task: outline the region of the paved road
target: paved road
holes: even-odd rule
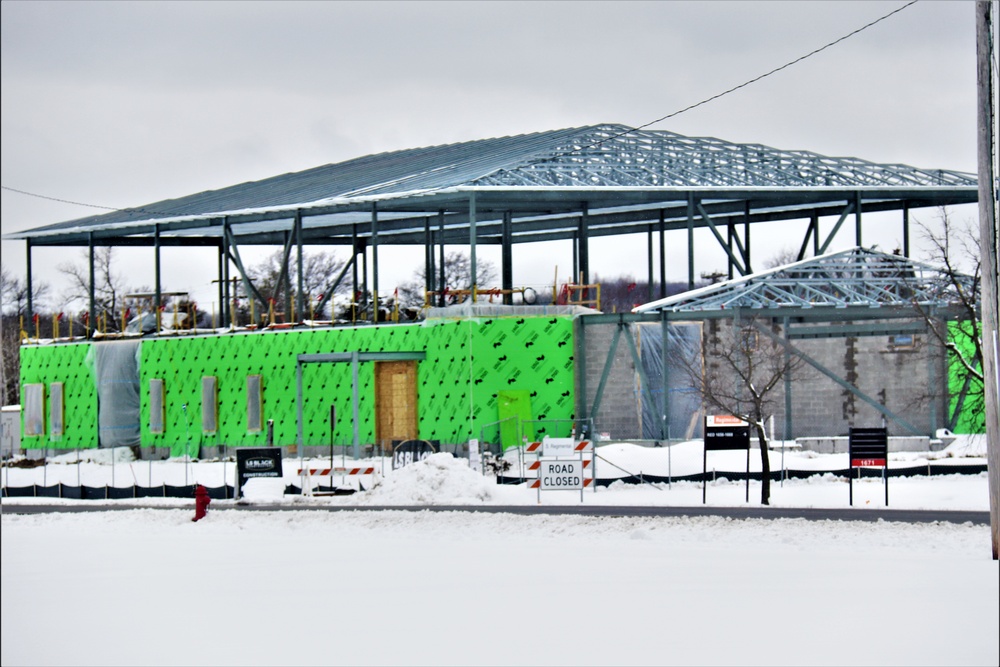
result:
[[[812,520],[866,521],[874,522],[879,520],[912,523],[944,522],[989,525],[989,512],[953,510],[943,511],[898,509],[822,508],[726,507],[696,506],[688,507],[636,506],[547,506],[543,505],[485,506],[420,505],[408,506],[361,506],[265,504],[248,504],[215,502],[210,511],[378,511],[389,510],[406,511],[506,513],[522,515],[575,515],[613,517],[657,517],[716,516],[734,519],[773,519],[786,518]],[[117,511],[132,509],[194,509],[192,502],[152,506],[120,502],[96,505],[84,504],[37,505],[19,504],[3,504],[0,510],[5,514],[31,514],[65,512]]]

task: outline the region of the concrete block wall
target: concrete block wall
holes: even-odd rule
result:
[[[930,335],[917,335],[913,348],[896,348],[890,345],[890,337],[878,336],[796,340],[795,346],[912,425],[922,434],[929,435],[945,425],[944,402],[945,373],[944,354],[939,344]],[[850,427],[878,427],[882,425],[882,414],[871,405],[811,367],[805,367],[793,384],[792,437],[845,436]],[[895,422],[888,421],[886,425],[891,435],[914,435]]]
[[[641,404],[637,390],[637,373],[623,333],[619,340],[610,374],[606,382],[600,407],[596,415],[589,414],[594,401],[617,325],[613,323],[595,325],[589,323],[585,328],[585,333],[581,336],[582,324],[577,320],[575,324],[577,387],[577,414],[584,414],[579,401],[584,399],[584,392],[580,391],[581,378],[585,377],[586,391],[586,413],[594,418],[594,434],[608,433],[612,440],[628,440],[641,438]],[[632,330],[633,342],[637,333]]]
[[[802,339],[792,341],[796,347],[911,424],[922,435],[928,436],[946,425],[945,400],[946,373],[944,352],[933,336],[923,334],[915,336],[913,348],[893,347],[887,335],[843,338]],[[878,427],[882,425],[881,412],[808,364],[803,363],[793,376],[791,428],[786,432],[784,385],[780,384],[772,393],[775,438],[787,440],[806,437],[846,436],[850,427]],[[624,338],[620,339],[598,413],[595,417],[595,433],[609,433],[612,439],[641,439],[641,405],[637,391],[638,377]],[[581,413],[580,399],[581,359],[585,359],[587,413],[593,403],[615,329],[615,324],[587,324],[584,336],[580,335],[581,325],[577,321],[577,414]],[[889,420],[886,425],[891,436],[910,436],[915,434]],[[710,335],[710,326],[707,322],[704,336]]]

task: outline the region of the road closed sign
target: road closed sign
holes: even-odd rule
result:
[[[584,465],[582,460],[548,460],[542,459],[540,463],[540,490],[582,490],[584,486]]]

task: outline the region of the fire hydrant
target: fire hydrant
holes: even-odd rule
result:
[[[198,484],[195,489],[195,498],[196,510],[195,515],[192,521],[197,521],[206,516],[208,507],[211,501],[206,488],[202,485]]]

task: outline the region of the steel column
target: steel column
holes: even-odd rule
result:
[[[653,229],[651,225],[647,231],[647,301],[653,301],[654,279],[653,254]]]
[[[902,251],[904,257],[910,257],[909,219],[909,208],[908,203],[904,202],[902,211],[903,217],[903,247]]]
[[[430,225],[430,217],[425,217],[424,232],[424,288],[425,294],[433,290],[432,286],[433,282],[434,269],[433,246],[433,238]]]
[[[862,221],[861,200],[861,196],[860,192],[855,192],[854,198],[855,206],[855,233],[856,239],[855,246],[862,247]]]
[[[97,331],[95,286],[95,269],[94,265],[95,257],[95,249],[93,241],[93,234],[91,231],[88,235],[88,257],[89,279],[88,291],[89,293],[89,316],[91,331],[91,336]],[[31,291],[29,281],[28,290],[29,296]],[[30,275],[30,262],[29,264],[29,277]]]
[[[695,201],[693,195],[689,193],[687,203],[687,238],[688,260],[688,290],[694,289],[695,281],[694,252],[694,219]]]
[[[439,261],[438,269],[439,275],[439,306],[443,307],[446,305],[445,292],[447,287],[446,278],[445,251],[445,215],[443,210],[439,210],[438,214],[439,218],[439,232],[440,236]]]
[[[477,239],[476,220],[476,192],[472,191],[469,197],[469,235],[470,257],[470,272],[472,303],[476,302],[477,281],[478,277],[477,272],[477,264],[476,243]]]
[[[512,228],[512,215],[511,211],[505,211],[503,215],[501,247],[502,257],[502,277],[503,303],[506,305],[513,305],[513,295],[510,290],[513,290],[513,273],[512,250],[513,235]]]
[[[157,334],[159,334],[161,325],[161,311],[162,301],[161,296],[162,292],[161,287],[161,258],[160,235],[160,224],[154,224],[154,252],[155,296],[154,300],[155,316],[155,329]],[[143,329],[140,324],[140,331]]]
[[[26,303],[29,330],[33,320],[33,296],[32,273],[32,242],[30,238],[26,240]],[[89,233],[91,253],[91,268],[93,265],[93,234]],[[91,277],[91,292],[93,295],[93,277]],[[91,272],[93,276],[93,268]]]
[[[294,231],[296,243],[297,269],[297,285],[295,319],[296,322],[304,320],[304,278],[303,255],[302,222],[302,218],[301,211],[296,209],[294,219]]]
[[[665,246],[665,213],[663,209],[660,209],[659,214],[660,259],[660,283],[659,298],[666,298],[666,259],[665,255],[666,251]]]
[[[377,205],[374,201],[371,206],[371,230],[372,264],[372,322],[378,322],[379,303],[378,296],[379,291],[378,272],[378,245],[377,214]]]
[[[584,202],[582,209],[579,225],[579,235],[578,239],[579,255],[579,271],[582,276],[582,284],[590,284],[591,279],[589,269],[589,232],[588,205]],[[589,300],[589,289],[584,298]]]
[[[223,268],[224,256],[223,242],[220,242],[217,249],[218,253],[217,261],[218,265],[218,298],[219,308],[218,312],[219,318],[219,322],[213,322],[213,327],[217,326],[225,327],[225,304],[224,289],[225,281]]]

